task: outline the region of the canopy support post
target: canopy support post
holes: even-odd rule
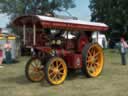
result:
[[[36,27],[34,23],[33,26],[33,45],[36,45]]]
[[[96,41],[98,44],[99,35],[98,31],[97,33],[96,31]]]
[[[23,40],[24,46],[26,43],[26,26],[27,25],[23,24]]]

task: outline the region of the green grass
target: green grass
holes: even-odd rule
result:
[[[99,77],[95,78],[90,78],[90,79],[83,76],[78,75],[68,79],[62,84],[57,86],[52,86],[48,84],[45,80],[39,83],[32,83],[26,79],[25,74],[24,76],[25,65],[26,61],[30,58],[26,57],[23,57],[19,58],[19,63],[14,64],[10,65],[4,65],[4,68],[1,68],[0,71],[0,96],[128,96],[128,65],[124,66],[121,64],[120,55],[118,52],[118,51],[109,50],[105,50],[105,63],[104,68],[102,73]]]

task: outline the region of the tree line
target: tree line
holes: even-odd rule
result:
[[[112,32],[117,32],[121,35],[124,35],[128,37],[128,5],[128,0],[89,0],[90,2],[89,9],[90,7],[91,13],[91,21],[102,22],[103,22],[109,25],[109,32],[106,32],[107,36],[109,37]],[[46,12],[55,13],[55,11],[67,11],[68,9],[76,7],[74,0],[0,0],[0,13],[4,13],[8,14],[11,18],[12,19],[18,16],[30,14],[37,14],[42,15],[46,13]]]
[[[126,36],[124,37],[128,38],[128,18],[127,20],[128,16],[128,0],[90,0],[90,4],[89,7],[91,11],[91,21],[102,22],[103,22],[107,24],[108,24],[110,29],[109,30],[110,33],[107,35],[109,35],[114,32],[116,32],[120,34],[120,36]]]
[[[31,14],[35,14],[44,15],[46,12],[53,13],[56,11],[66,11],[70,8],[74,8],[75,6],[74,1],[72,0],[0,0],[0,13],[5,13],[11,17],[12,19],[18,16]]]
[[[43,15],[47,13],[49,13],[53,15],[53,13],[54,15],[56,11],[60,12],[61,11],[65,11],[65,13],[68,9],[73,8],[76,6],[74,2],[74,0],[0,0],[0,13],[6,13],[10,18],[12,20],[19,16],[26,15],[34,15],[38,14],[39,15]],[[17,29],[11,26],[11,20],[10,22],[7,26],[7,27],[12,29],[12,32],[16,34],[21,36],[22,38],[21,33],[22,32],[17,32]]]

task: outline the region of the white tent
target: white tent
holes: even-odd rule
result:
[[[107,40],[105,35],[98,32],[99,33],[95,32],[94,32],[92,36],[93,42],[98,42],[101,46],[103,49],[103,45],[106,49],[107,47]],[[105,46],[103,44],[103,39],[104,41]],[[97,36],[98,36],[98,37],[97,38]],[[99,41],[97,41],[97,40],[98,40]]]

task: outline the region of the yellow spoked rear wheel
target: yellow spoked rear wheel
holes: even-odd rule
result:
[[[46,71],[45,69],[46,74],[46,78],[49,83],[53,85],[57,85],[63,83],[66,78],[67,74],[67,67],[65,62],[62,58],[58,57],[54,57],[49,60],[49,61],[46,65]]]
[[[26,76],[28,79],[29,80],[33,82],[38,82],[44,79],[44,64],[43,66],[41,60],[37,57],[33,57],[35,58],[31,58],[26,65],[25,71],[26,75]]]
[[[101,72],[103,68],[104,62],[104,58],[103,51],[100,45],[96,43],[92,43],[94,44],[89,44],[85,46],[82,53],[83,57],[83,68],[85,71],[87,76],[90,77],[97,77]]]

